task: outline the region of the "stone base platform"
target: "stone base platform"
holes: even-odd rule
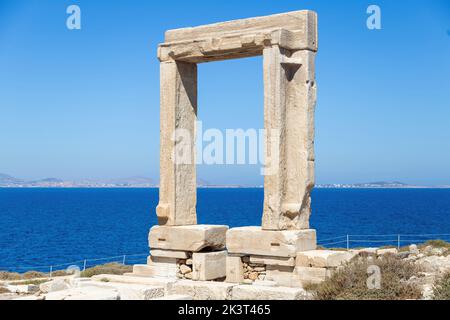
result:
[[[176,280],[161,282],[161,278],[128,276],[106,275],[99,275],[93,277],[88,286],[94,286],[113,288],[121,288],[122,292],[127,284],[132,288],[137,288],[141,289],[141,286],[147,290],[140,296],[136,295],[136,299],[153,300],[304,300],[312,298],[304,289],[300,288],[277,287],[266,285],[262,282],[254,285],[242,285],[222,282],[208,281]],[[128,292],[128,296],[132,296]]]
[[[298,252],[296,257],[283,257],[229,254],[227,258],[227,274],[226,281],[230,283],[247,284],[270,283],[275,286],[302,288],[304,285],[321,283],[331,276],[342,265],[354,257],[353,253],[342,251],[318,250],[309,250],[311,251]]]
[[[227,260],[227,276],[226,281],[232,283],[238,283],[253,284],[259,281],[267,281],[273,283],[277,286],[294,287],[301,287],[302,283],[294,271],[296,266],[296,257],[298,252],[315,250],[317,245],[315,230],[300,230],[274,231],[264,230],[260,227],[244,227],[230,229],[227,233],[227,249],[229,253]]]
[[[147,260],[147,265],[135,265],[131,275],[138,276],[173,279],[185,279],[201,281],[218,280],[224,279],[226,275],[226,262],[227,252],[225,249],[226,232],[228,231],[228,226],[220,225],[193,225],[191,226],[155,226],[151,228],[149,235],[150,255]]]
[[[182,258],[168,257],[169,254],[172,254],[172,251],[153,251],[152,249],[151,254],[161,254],[163,257],[152,255],[148,257],[146,265],[133,265],[133,273],[126,275],[136,276],[162,278],[169,279],[188,279],[200,281],[219,280],[225,279],[226,273],[226,264],[227,252],[223,250],[210,252],[181,252],[188,258]],[[175,252],[172,256],[181,256],[179,252]]]

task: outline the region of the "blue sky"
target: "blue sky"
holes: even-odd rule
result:
[[[66,179],[123,177],[141,175],[159,178],[159,63],[156,57],[157,44],[163,41],[164,30],[303,9],[316,10],[319,16],[319,49],[316,72],[318,88],[318,99],[316,117],[316,170],[318,183],[355,182],[394,180],[420,184],[450,184],[450,2],[445,0],[388,1],[268,0],[186,1],[132,1],[0,0],[0,172],[23,178],[61,177]],[[263,91],[261,57],[199,65],[199,117],[205,128],[261,128],[263,124]],[[259,166],[199,166],[199,177],[211,182],[221,183],[260,184]],[[73,3],[79,5],[82,13],[82,30],[66,29],[66,8]],[[366,9],[371,4],[379,5],[382,13],[382,30],[366,29]]]

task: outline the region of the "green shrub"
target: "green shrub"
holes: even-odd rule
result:
[[[450,300],[450,272],[448,273],[447,273],[442,277],[437,280],[433,288],[434,301],[435,300]]]
[[[106,274],[121,275],[125,273],[132,272],[132,266],[129,266],[116,263],[108,263],[110,264],[101,265],[86,269],[85,271],[81,272],[80,276],[85,278],[89,278],[95,275]]]
[[[419,270],[413,263],[402,260],[394,255],[387,255],[378,258],[370,257],[357,257],[345,265],[330,278],[318,285],[307,287],[313,294],[314,298],[318,300],[393,300],[420,299],[422,296],[420,288],[415,284],[406,282],[413,276],[418,276]],[[381,289],[369,289],[367,285],[368,276],[368,268],[373,265],[379,266],[381,273]]]

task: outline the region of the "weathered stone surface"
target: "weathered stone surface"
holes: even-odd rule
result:
[[[398,249],[394,248],[387,248],[385,249],[378,249],[377,251],[377,255],[393,254],[397,254],[398,253]]]
[[[160,257],[156,256],[148,256],[147,260],[147,264],[150,265],[165,267],[172,267],[176,266],[177,262],[177,258]]]
[[[306,300],[310,299],[310,295],[303,289],[299,288],[275,287],[266,286],[248,285],[238,285],[233,288],[232,293],[232,300],[298,300]]]
[[[268,265],[266,271],[266,279],[270,281],[274,281],[278,286],[289,287],[301,287],[302,285],[298,278],[294,272],[294,267],[284,266],[278,266]]]
[[[231,283],[242,283],[244,280],[244,274],[242,258],[241,256],[229,255],[228,255],[226,259],[226,282]]]
[[[192,269],[186,265],[181,265],[180,268],[181,275],[182,273],[183,275],[188,273],[192,272]]]
[[[411,244],[409,247],[409,253],[412,254],[419,254],[420,252],[416,244]]]
[[[255,280],[253,284],[253,285],[258,286],[274,287],[278,285],[275,281],[267,280]]]
[[[71,287],[67,280],[61,279],[55,279],[50,281],[43,283],[39,285],[39,290],[44,293],[46,293],[60,291],[69,289]]]
[[[378,252],[376,251],[380,249],[378,248],[364,248],[360,249],[352,249],[349,251],[355,254],[355,255],[368,254],[370,255],[375,254]]]
[[[281,257],[261,256],[253,255],[249,257],[249,259],[250,263],[261,264],[265,265],[286,266],[291,266],[291,267],[295,266],[296,261],[294,257]]]
[[[181,280],[176,282],[169,291],[169,295],[187,295],[191,297],[195,300],[231,300],[231,294],[234,284],[218,282],[197,281],[185,280]]]
[[[154,300],[171,300],[180,301],[187,300],[185,301],[192,300],[193,300],[192,297],[191,297],[187,295],[169,295],[159,298],[151,299]]]
[[[133,275],[146,276],[158,277],[167,278],[171,278],[175,279],[177,272],[177,267],[176,263],[156,263],[151,261],[146,265],[133,265]],[[169,258],[164,258],[167,259]]]
[[[445,257],[443,256],[430,256],[419,259],[415,262],[426,272],[431,273],[443,273],[450,272],[450,255]]]
[[[300,281],[302,285],[311,284],[318,284],[324,281],[333,274],[331,269],[311,267],[296,267],[294,271],[298,280],[300,280]]]
[[[43,296],[29,295],[18,298],[15,298],[15,295],[11,295],[11,299],[13,300],[26,301],[40,301],[45,299],[45,297]],[[2,298],[0,300],[3,300],[3,296]]]
[[[302,230],[280,231],[273,231],[263,230],[259,227],[243,227],[230,229],[227,233],[227,246],[228,252],[240,254],[259,255],[282,257],[295,257],[298,251],[316,250],[316,234],[315,230]]]
[[[100,288],[93,286],[89,287],[87,286],[85,287],[72,288],[70,289],[61,291],[51,292],[45,295],[45,300],[120,300],[120,296],[119,292],[115,289],[108,289]]]
[[[165,43],[161,44],[158,51],[158,56],[161,61],[168,61],[172,60],[185,61],[196,63],[239,58],[261,55],[265,46],[278,45],[293,50],[317,50],[317,15],[311,11],[296,11],[287,13],[225,22],[191,28],[186,28],[166,31]]]
[[[149,236],[149,242],[150,248],[154,249],[155,248],[169,250],[186,251],[197,252],[207,248],[213,250],[221,250],[225,248],[226,233],[228,229],[228,226],[214,225],[194,225],[190,226],[178,226],[174,227],[162,226],[154,226],[151,230]]]
[[[159,224],[168,226],[193,225],[197,223],[196,210],[196,193],[195,128],[197,117],[197,65],[189,63],[172,61],[161,63],[160,68],[161,77],[160,126],[160,176],[159,203],[156,209]],[[175,250],[177,248],[161,248]]]
[[[163,286],[158,286],[138,284],[122,283],[115,282],[93,281],[87,281],[89,282],[80,283],[78,287],[82,288],[86,287],[91,288],[95,287],[96,288],[108,290],[113,290],[117,291],[120,298],[120,300],[151,300],[151,299],[163,297],[165,293],[165,290]]]
[[[192,279],[202,281],[213,280],[226,277],[226,265],[227,251],[219,251],[217,252],[211,252],[193,253],[192,259],[193,261],[193,272]]]
[[[316,100],[315,69],[314,68],[315,52],[307,50],[291,51],[279,46],[273,46],[264,48],[264,106],[266,137],[265,143],[266,149],[266,166],[264,184],[264,208],[262,226],[263,230],[286,230],[309,229],[309,220],[311,209],[311,201],[310,194],[315,182],[314,171],[314,115]]]
[[[12,293],[19,294],[30,294],[39,291],[39,286],[30,284],[28,285],[7,285],[6,288],[8,290]]]
[[[129,275],[96,275],[91,278],[92,281],[102,282],[105,280],[116,283],[122,283],[127,285],[131,284],[146,285],[160,287],[164,287],[166,293],[170,287],[175,283],[176,279],[164,278],[157,278],[146,276],[138,276],[134,274]]]
[[[184,251],[164,250],[157,249],[153,249],[150,251],[150,255],[156,257],[174,258],[181,259],[188,259],[190,256],[189,252]]]
[[[337,267],[351,260],[356,254],[350,252],[344,251],[320,250],[311,250],[313,251],[298,252],[296,259],[296,265],[303,267],[315,267],[322,268]]]

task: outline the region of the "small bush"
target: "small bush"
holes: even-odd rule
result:
[[[66,276],[70,275],[70,274],[63,270],[60,270],[52,272],[52,277],[57,277]]]
[[[413,276],[417,277],[420,270],[412,262],[404,261],[394,255],[387,255],[378,258],[370,257],[356,257],[334,274],[331,278],[316,286],[310,286],[309,288],[317,300],[393,300],[420,299],[422,296],[420,288],[415,284],[406,282]],[[381,271],[381,289],[368,289],[367,282],[369,276],[368,271],[369,266],[377,265]]]
[[[22,275],[23,279],[31,279],[42,278],[46,278],[47,276],[47,274],[41,272],[35,271],[29,271],[25,273],[24,272],[23,277]]]
[[[110,264],[101,265],[86,269],[85,271],[81,272],[80,276],[85,278],[89,278],[95,275],[105,274],[122,275],[125,273],[132,272],[132,266],[129,266],[116,263],[108,263]]]
[[[435,300],[450,300],[450,272],[444,275],[444,276],[437,280],[433,288],[434,301]]]
[[[12,285],[39,285],[41,284],[50,281],[47,279],[42,279],[38,280],[36,279],[37,280],[33,280],[17,281],[9,283]]]
[[[0,294],[10,293],[10,292],[7,288],[0,286]]]
[[[431,246],[435,248],[446,248],[450,249],[450,243],[443,240],[429,240],[420,246],[422,249],[428,246]]]
[[[4,280],[8,281],[15,280],[20,280],[22,278],[20,274],[12,272],[2,272],[4,271],[0,272],[0,280]]]

